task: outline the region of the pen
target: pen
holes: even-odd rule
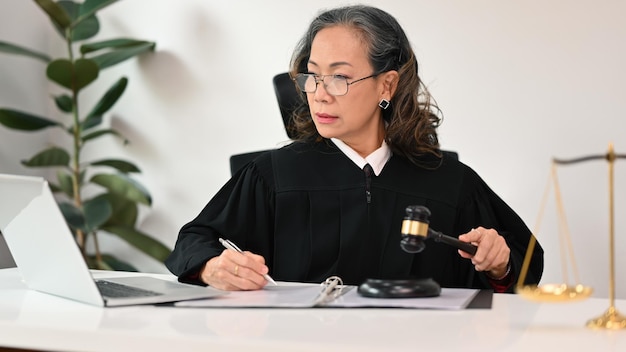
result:
[[[232,250],[233,250],[239,253],[243,253],[243,251],[232,242],[229,240],[221,238],[219,238],[220,243],[226,248]],[[270,282],[274,285],[278,285],[277,284],[268,274],[263,274],[264,278],[269,282]]]

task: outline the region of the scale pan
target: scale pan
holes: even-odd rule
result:
[[[579,285],[572,286],[564,284],[546,284],[541,286],[533,285],[522,286],[515,289],[517,293],[524,298],[532,301],[543,302],[569,302],[583,300],[591,296],[593,290],[591,287],[578,284]]]

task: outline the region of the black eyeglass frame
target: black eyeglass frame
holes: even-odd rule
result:
[[[292,78],[298,89],[303,92],[308,93],[314,93],[316,92],[320,82],[322,82],[326,91],[329,95],[336,96],[343,96],[347,94],[349,90],[349,86],[355,83],[371,78],[378,76],[381,73],[375,73],[368,76],[364,77],[348,82],[347,78],[341,75],[319,75],[308,73],[299,73],[294,77]],[[334,94],[330,93],[327,89],[328,85],[324,81],[326,77],[332,77],[335,79],[343,79],[346,83],[346,89],[345,93],[341,94]],[[309,79],[307,78],[312,76],[316,83],[315,90],[311,91],[306,91],[304,88],[304,82]],[[307,79],[302,80],[302,84],[300,81],[304,76]]]

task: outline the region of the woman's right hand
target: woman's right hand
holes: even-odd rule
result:
[[[269,269],[265,264],[265,260],[262,256],[246,251],[241,253],[231,250],[224,250],[220,255],[207,261],[200,274],[200,279],[205,283],[215,288],[225,290],[257,290],[262,288],[268,283],[263,275],[268,273]]]

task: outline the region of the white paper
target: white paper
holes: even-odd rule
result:
[[[232,291],[225,295],[207,299],[177,302],[175,306],[184,307],[232,308],[312,308],[316,299],[322,288],[319,284],[281,283],[277,286],[266,286],[263,290],[249,291]],[[441,288],[441,296],[422,298],[396,298],[388,299],[363,297],[359,295],[355,286],[346,286],[342,295],[331,302],[327,302],[323,307],[336,308],[351,308],[364,307],[430,309],[439,309],[454,310],[465,309],[479,291],[474,289]]]
[[[357,290],[351,290],[333,301],[326,304],[327,307],[375,307],[398,308],[431,309],[436,309],[457,310],[466,308],[479,291],[475,289],[447,288],[442,288],[440,296],[434,297],[408,298],[374,298],[364,297],[358,294]]]

